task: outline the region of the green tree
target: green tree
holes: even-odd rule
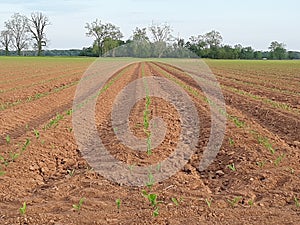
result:
[[[223,40],[222,36],[221,36],[220,32],[213,30],[212,31],[205,34],[204,37],[205,42],[208,44],[209,48],[209,52],[208,56],[211,58],[217,58],[218,52],[219,49]]]
[[[278,59],[280,60],[286,58],[286,54],[287,50],[286,51],[285,45],[284,43],[280,43],[276,41],[272,41],[274,42],[271,42],[269,49],[270,51],[270,55],[271,59]]]
[[[120,40],[123,36],[119,28],[114,25],[110,23],[102,24],[100,20],[97,19],[91,23],[87,23],[85,27],[88,31],[86,34],[89,37],[93,37],[95,38],[94,43],[97,47],[97,52],[99,56],[99,57],[103,55],[104,51],[104,44],[106,40]]]

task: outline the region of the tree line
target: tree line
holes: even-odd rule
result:
[[[47,50],[43,51],[43,48],[47,46],[49,41],[46,36],[46,28],[50,23],[48,16],[40,12],[33,12],[29,17],[16,13],[12,15],[11,19],[5,22],[5,28],[0,34],[0,45],[5,49],[0,51],[7,55],[11,54],[21,55],[22,51],[24,55],[51,56],[58,55],[77,56],[118,56],[153,57],[192,57],[194,56],[202,58],[223,59],[300,59],[300,52],[287,51],[285,44],[274,41],[270,42],[269,51],[257,51],[250,46],[244,47],[239,44],[232,46],[223,44],[223,38],[220,32],[213,30],[205,34],[196,36],[192,36],[187,40],[172,35],[172,27],[168,24],[153,24],[147,27],[140,28],[136,27],[130,38],[126,41],[122,40],[123,35],[119,27],[111,23],[103,23],[97,19],[90,23],[86,23],[86,36],[94,38],[92,45],[81,50],[76,49],[68,50]],[[28,50],[31,45],[33,50]]]

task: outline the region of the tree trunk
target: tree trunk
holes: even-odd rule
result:
[[[40,40],[38,43],[38,49],[37,56],[41,56],[42,48],[42,43]]]
[[[18,49],[17,52],[18,56],[21,56],[21,49]]]
[[[9,55],[9,51],[8,46],[6,46],[5,51],[5,55],[8,56]]]

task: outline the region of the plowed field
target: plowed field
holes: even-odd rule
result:
[[[148,187],[129,186],[109,180],[93,169],[84,156],[76,141],[72,121],[72,108],[77,86],[82,76],[92,63],[94,59],[68,58],[0,58],[0,224],[159,224],[299,224],[300,216],[300,61],[205,61],[215,75],[221,87],[226,105],[226,130],[222,145],[214,161],[203,172],[198,169],[204,151],[209,141],[212,123],[211,118],[210,102],[194,80],[185,72],[167,60],[159,61],[140,61],[129,63],[115,71],[100,91],[95,105],[95,120],[96,128],[103,144],[110,154],[119,161],[126,163],[131,170],[135,167],[156,164],[173,154],[181,137],[182,126],[180,112],[174,105],[159,97],[151,96],[139,100],[130,111],[129,120],[129,128],[135,137],[142,140],[147,140],[146,120],[158,117],[164,121],[166,129],[162,142],[155,147],[150,154],[146,151],[136,151],[119,140],[111,119],[114,102],[120,92],[130,83],[140,78],[145,79],[150,77],[166,79],[183,89],[195,105],[200,126],[200,132],[196,141],[194,152],[185,166],[169,178],[156,182],[149,177]],[[144,191],[157,195],[157,204],[151,205]],[[80,211],[72,207],[79,204],[80,199],[84,200]],[[26,213],[22,215],[19,210],[26,201]],[[109,59],[113,66],[119,59]],[[132,93],[144,87],[136,86]],[[119,208],[116,202],[119,198],[120,202]],[[93,76],[92,72],[86,76]]]

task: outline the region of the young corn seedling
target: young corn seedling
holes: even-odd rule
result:
[[[6,138],[6,143],[9,144],[10,144],[11,140],[11,139],[10,135],[7,135]]]
[[[274,163],[277,167],[278,166],[285,156],[285,154],[280,155],[275,161]]]
[[[117,210],[118,209],[119,210],[121,206],[121,199],[116,199]]]
[[[299,199],[298,201],[297,197],[294,197],[295,204],[298,209],[300,206]]]
[[[29,145],[30,144],[30,140],[28,139],[26,139],[26,140],[22,147],[21,152],[21,153],[25,151]]]
[[[19,211],[21,215],[25,215],[26,213],[27,206],[25,201],[22,206],[22,207],[19,208]]]
[[[10,158],[11,162],[14,162],[20,155],[21,154],[17,153],[10,152],[9,155],[10,153]]]
[[[75,210],[80,211],[85,200],[85,198],[82,198],[80,199],[78,204],[74,204],[73,207]]]
[[[249,207],[250,206],[253,206],[254,202],[254,200],[250,199],[248,202]]]
[[[179,205],[179,204],[178,200],[174,197],[171,198],[171,199],[173,203],[177,206]]]
[[[209,208],[211,208],[212,200],[212,198],[208,198],[210,199],[206,198],[205,201]]]
[[[229,142],[230,146],[234,146],[235,142],[234,141],[232,138],[229,138]]]
[[[257,165],[261,168],[264,166],[266,162],[264,161],[260,161],[262,162],[256,162]]]
[[[40,134],[38,130],[34,129],[33,131],[37,140],[38,139],[40,138]]]
[[[239,197],[236,197],[232,200],[228,199],[227,202],[233,207],[243,198],[241,196],[237,196]]]
[[[158,201],[157,202],[157,197],[159,197],[155,194],[151,193],[148,194],[144,189],[142,192],[142,194],[143,196],[148,199],[148,200],[153,208],[154,208],[153,215],[155,217],[159,215],[159,209],[158,204],[162,202]]]
[[[236,169],[234,163],[232,164],[227,166],[230,170],[235,171],[236,171]]]
[[[3,165],[4,164],[6,166],[10,165],[9,164],[9,160],[5,159],[4,157],[0,155],[0,162],[1,160]]]
[[[67,170],[68,175],[72,177],[75,175],[75,169],[71,170]]]
[[[148,177],[148,183],[147,181],[146,186],[150,189],[151,189],[155,182],[154,179],[153,175],[149,170]]]

